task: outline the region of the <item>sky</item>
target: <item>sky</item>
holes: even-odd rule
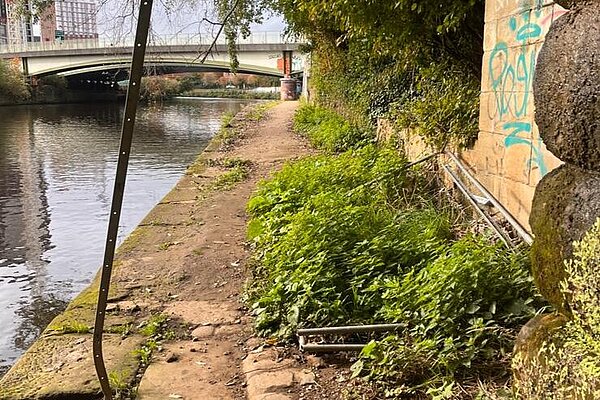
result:
[[[213,21],[217,20],[211,7],[212,1],[200,0],[193,2],[186,0],[154,0],[152,20],[151,25],[152,35],[208,35],[212,36],[218,29],[202,19],[206,18]],[[132,3],[121,0],[100,0],[97,18],[99,35],[105,38],[116,38],[133,35],[135,30],[135,19],[133,15]],[[280,32],[284,30],[285,24],[280,16],[266,15],[263,23],[252,27],[252,32]]]

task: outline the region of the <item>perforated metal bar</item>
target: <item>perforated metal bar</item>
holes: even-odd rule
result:
[[[93,357],[97,374],[105,399],[112,400],[112,392],[104,360],[102,346],[102,340],[107,303],[121,212],[134,126],[140,91],[140,85],[143,72],[143,67],[152,9],[152,0],[141,0],[135,42],[132,59],[129,84],[127,94],[118,159],[116,177],[110,214],[104,257],[101,272],[101,278],[93,337]]]

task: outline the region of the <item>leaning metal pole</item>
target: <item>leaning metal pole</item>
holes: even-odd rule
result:
[[[102,347],[102,340],[108,296],[117,237],[124,192],[136,113],[140,91],[140,84],[142,75],[152,7],[152,0],[141,0],[136,35],[133,52],[129,83],[122,127],[122,131],[112,203],[109,219],[109,223],[104,256],[101,272],[101,278],[93,337],[93,355],[95,367],[105,400],[112,400],[112,393],[104,361]]]

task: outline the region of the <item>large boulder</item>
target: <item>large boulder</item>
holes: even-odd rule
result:
[[[564,1],[565,5],[577,3],[577,7],[553,23],[547,35],[539,56],[533,85],[536,109],[535,119],[538,125],[541,136],[549,151],[562,160],[586,169],[600,171],[600,1],[595,0],[590,2]]]
[[[555,0],[555,2],[564,8],[569,9],[576,7],[584,6],[595,1],[597,2],[597,0]]]
[[[581,240],[584,234],[593,226],[600,214],[600,173],[584,170],[568,164],[562,166],[545,176],[541,181],[536,189],[529,221],[535,238],[531,251],[532,265],[532,272],[536,283],[542,294],[559,310],[565,312],[569,311],[568,301],[560,290],[560,284],[565,278],[565,271],[564,260],[572,258],[573,248],[573,242]]]

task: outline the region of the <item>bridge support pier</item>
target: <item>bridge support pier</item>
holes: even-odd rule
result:
[[[298,96],[297,95],[297,79],[287,77],[280,79],[281,84],[280,88],[281,98],[282,101],[290,101],[297,100]]]
[[[286,101],[296,100],[298,98],[297,93],[297,80],[291,77],[293,57],[293,52],[287,50],[283,52],[283,66],[284,78],[280,79],[281,84],[280,89],[281,96],[281,100]]]

